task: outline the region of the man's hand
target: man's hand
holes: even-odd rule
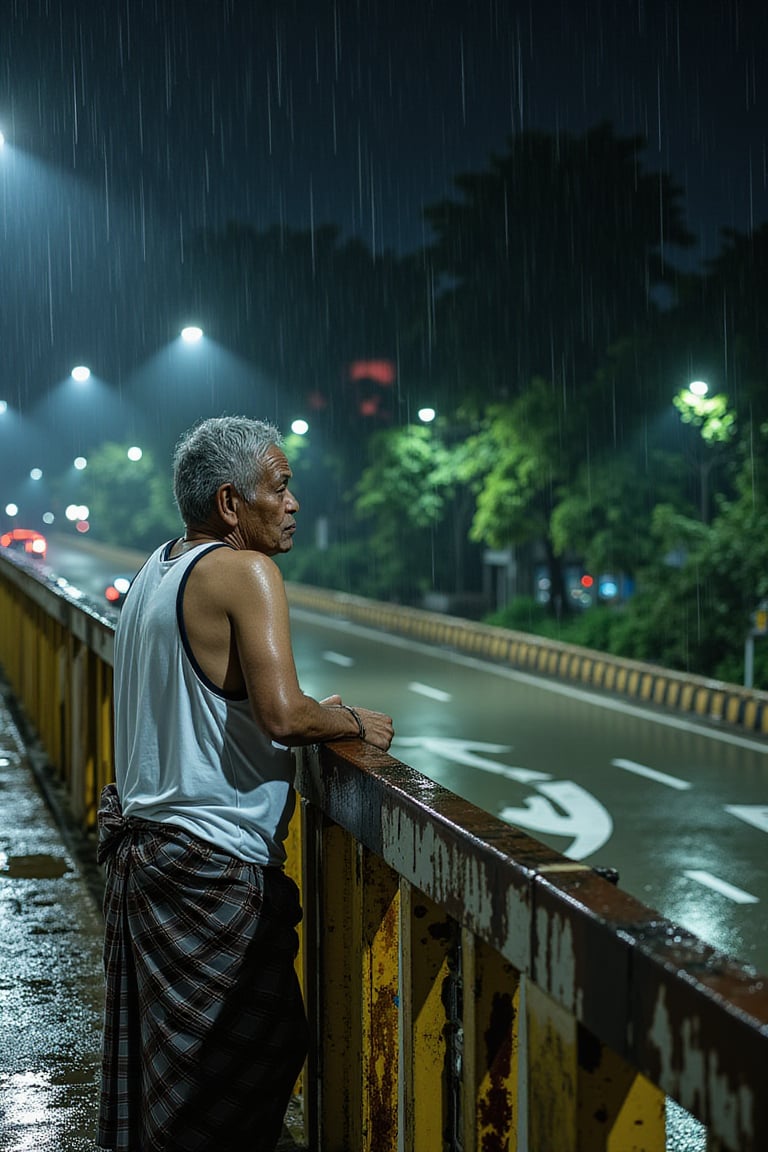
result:
[[[384,751],[389,750],[394,734],[393,722],[391,717],[383,713],[355,706],[355,710],[359,715],[365,729],[365,742],[379,748]]]

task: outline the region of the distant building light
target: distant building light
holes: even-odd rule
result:
[[[73,465],[76,470],[84,470],[87,466],[87,459],[82,456],[78,456],[73,460]]]
[[[423,407],[418,410],[417,414],[420,421],[424,423],[429,423],[435,420],[436,416],[436,410],[431,407]]]
[[[73,368],[71,372],[71,378],[80,383],[87,381],[90,377],[91,373],[89,368],[83,365],[80,365]]]
[[[35,467],[30,470],[30,478],[33,480],[40,480],[43,475],[42,469]]]
[[[5,513],[10,517],[14,517],[18,514],[19,508],[15,503],[8,503],[5,507]]]
[[[393,361],[382,359],[375,360],[357,360],[352,362],[348,368],[349,379],[356,382],[363,381],[372,381],[384,386],[392,386],[396,378],[396,368]]]
[[[54,523],[55,515],[50,511],[43,513],[42,518],[43,522],[48,525]]]
[[[197,326],[187,326],[181,330],[181,338],[187,343],[196,343],[203,337],[203,330]]]
[[[304,436],[309,430],[309,425],[307,421],[303,419],[297,419],[292,422],[291,427],[292,432],[300,436]]]
[[[131,446],[127,451],[127,455],[130,460],[136,462],[140,460],[143,456],[143,452],[141,448],[137,446]]]

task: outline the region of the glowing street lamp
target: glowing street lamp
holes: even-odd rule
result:
[[[82,456],[78,456],[73,460],[73,465],[76,470],[80,471],[84,470],[87,466],[87,459]]]
[[[79,365],[72,368],[71,375],[72,379],[79,383],[85,383],[90,377],[91,373],[89,368],[83,365]]]
[[[705,381],[699,380],[694,380],[689,385],[689,391],[694,395],[700,397],[706,396],[709,390],[709,386]]]
[[[418,410],[417,415],[419,419],[422,423],[432,423],[436,418],[437,413],[435,409],[431,407],[423,407]]]
[[[200,327],[192,325],[184,327],[181,331],[181,337],[184,342],[189,344],[193,344],[198,342],[202,339],[203,331]]]
[[[309,430],[309,423],[305,420],[300,418],[294,420],[291,425],[291,431],[295,434],[301,436],[306,435]]]
[[[137,446],[130,446],[127,451],[127,456],[131,461],[136,462],[142,458],[143,452],[141,448]]]
[[[43,474],[42,469],[35,467],[30,470],[30,478],[35,481],[42,479]]]

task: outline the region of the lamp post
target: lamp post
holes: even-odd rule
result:
[[[710,395],[709,384],[702,380],[694,380],[673,397],[673,402],[679,413],[683,423],[691,425],[700,431],[694,456],[699,475],[699,511],[702,522],[708,525],[710,518],[710,475],[716,463],[722,458],[725,446],[735,435],[735,413],[728,408],[728,397],[721,392]]]

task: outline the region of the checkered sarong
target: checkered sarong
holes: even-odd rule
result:
[[[99,861],[107,864],[105,951],[106,999],[98,1147],[124,1152],[272,1152],[280,1136],[283,1116],[306,1052],[306,1019],[293,964],[297,943],[295,927],[301,916],[297,888],[280,869],[262,868],[222,853],[176,826],[123,817],[115,785],[104,788],[99,816]]]

